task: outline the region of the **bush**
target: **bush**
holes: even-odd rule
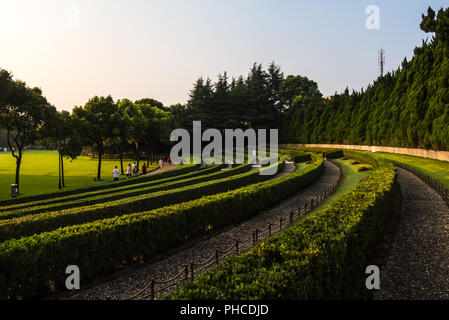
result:
[[[115,182],[108,182],[97,184],[96,185],[72,190],[59,192],[43,194],[41,195],[16,198],[8,200],[0,201],[0,206],[5,206],[23,203],[32,201],[36,201],[48,199],[81,193],[103,189],[107,189],[144,182],[147,181],[153,181],[187,173],[191,172],[195,170],[199,169],[200,165],[191,164],[189,165],[183,165],[177,168],[167,171],[151,175],[136,177],[132,179],[126,180],[122,180]]]
[[[265,180],[271,178],[268,176],[260,175],[259,171],[252,171],[232,176],[232,172],[237,172],[243,168],[249,168],[250,165],[244,165],[230,170],[224,173],[232,177],[227,177],[216,180],[212,180],[182,187],[177,189],[167,190],[151,193],[146,193],[113,201],[68,209],[59,211],[51,211],[34,215],[28,215],[17,218],[0,221],[0,241],[4,241],[12,238],[17,238],[56,229],[61,227],[89,222],[102,219],[150,210],[176,203],[192,200],[204,196],[235,189],[250,184]],[[283,169],[283,161],[279,165]]]
[[[373,252],[374,247],[382,232],[398,191],[395,171],[392,164],[378,160],[381,167],[358,184],[353,190],[336,201],[323,211],[306,217],[282,233],[261,243],[245,254],[228,259],[225,263],[205,273],[194,282],[190,282],[183,288],[168,298],[175,299],[337,299],[344,298],[354,282],[363,272]],[[370,162],[378,162],[372,158]]]
[[[52,201],[39,205],[39,202],[30,207],[20,208],[9,211],[0,212],[0,220],[9,219],[31,214],[36,214],[44,212],[51,212],[78,207],[88,206],[100,203],[108,202],[140,195],[146,193],[148,194],[166,190],[180,188],[184,186],[190,185],[206,181],[220,179],[241,173],[247,172],[251,167],[250,165],[243,165],[230,170],[217,172],[222,166],[215,166],[184,175],[130,186],[111,189],[107,191],[87,193],[77,199],[78,196],[61,198],[61,201]],[[180,178],[187,177],[184,179]]]
[[[65,276],[64,271],[68,265],[74,264],[80,267],[82,283],[85,283],[104,273],[113,270],[125,260],[130,262],[135,255],[143,254],[145,259],[182,243],[187,239],[203,233],[206,226],[211,225],[216,228],[241,221],[278,202],[314,181],[321,173],[324,167],[321,158],[315,164],[285,176],[269,180],[235,190],[209,196],[193,201],[173,205],[144,213],[132,214],[64,228],[19,239],[9,240],[0,244],[0,298],[15,299],[19,297],[27,297],[46,293],[53,286],[57,289],[64,287]]]

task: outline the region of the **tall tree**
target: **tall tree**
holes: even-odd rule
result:
[[[92,145],[96,148],[98,155],[98,161],[97,180],[101,180],[101,166],[102,156],[104,152],[104,144],[107,139],[111,137],[114,124],[114,116],[117,106],[111,96],[103,97],[95,96],[86,103],[84,107],[74,107],[73,112],[74,118],[82,124],[83,128],[82,130],[88,143]]]
[[[19,185],[20,168],[22,161],[24,148],[28,145],[32,144],[37,138],[39,128],[43,125],[50,114],[54,111],[54,107],[49,104],[39,88],[28,88],[24,82],[12,79],[12,75],[8,72],[0,69],[0,126],[6,130],[7,139],[7,143],[12,155],[16,160],[16,165],[15,184]]]

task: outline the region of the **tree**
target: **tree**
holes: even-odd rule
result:
[[[81,132],[83,132],[86,142],[96,148],[98,155],[98,161],[97,180],[101,180],[101,166],[102,156],[104,152],[104,144],[107,139],[111,137],[114,125],[114,116],[117,106],[111,96],[103,97],[95,96],[87,102],[84,107],[75,107],[73,110],[74,117],[82,127]]]
[[[59,176],[58,183],[59,190],[60,188],[65,187],[64,170],[64,156],[68,159],[74,160],[82,153],[83,145],[78,128],[78,122],[76,119],[72,118],[69,112],[65,111],[58,112],[55,110],[49,115],[48,120],[39,132],[43,142],[49,147],[54,148],[58,151]]]
[[[0,126],[6,130],[7,143],[12,155],[16,160],[16,165],[15,184],[19,185],[20,168],[22,161],[24,148],[28,145],[32,144],[37,138],[39,129],[45,122],[48,117],[55,110],[42,95],[42,91],[38,88],[31,88],[27,87],[25,82],[12,79],[12,75],[8,72],[0,69]]]

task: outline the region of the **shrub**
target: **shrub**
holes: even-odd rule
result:
[[[259,175],[259,170],[245,173],[219,179],[199,183],[175,189],[161,191],[153,193],[146,193],[113,201],[80,207],[71,208],[59,211],[51,211],[34,215],[33,214],[6,220],[0,220],[0,241],[4,241],[8,239],[28,236],[37,233],[53,230],[57,228],[71,225],[84,223],[106,218],[150,210],[176,203],[192,200],[204,196],[235,189],[250,184],[265,180],[270,178],[270,176]],[[241,168],[237,167],[229,171],[229,175]],[[283,168],[283,160],[279,167]],[[244,168],[250,165],[240,166]]]
[[[228,259],[225,263],[205,273],[194,282],[190,282],[183,288],[169,297],[172,299],[329,299],[344,298],[353,283],[363,272],[371,256],[376,243],[382,232],[398,191],[396,172],[391,164],[378,160],[381,167],[362,181],[349,193],[339,199],[322,212],[307,216],[284,232],[261,243],[245,254]],[[378,162],[372,158],[371,162]]]
[[[58,197],[70,195],[103,189],[107,189],[144,182],[145,181],[153,181],[187,173],[199,169],[200,165],[192,164],[188,165],[183,165],[177,168],[167,171],[151,175],[136,177],[132,179],[126,180],[122,180],[115,182],[108,182],[82,188],[71,190],[59,192],[43,194],[41,195],[16,198],[8,200],[0,201],[0,206],[5,206],[23,203],[32,201],[36,201],[54,198],[54,197]]]
[[[65,277],[64,271],[67,265],[75,264],[81,268],[81,282],[85,283],[104,273],[112,270],[124,260],[130,261],[135,255],[142,254],[147,258],[183,243],[185,239],[203,233],[206,226],[211,225],[216,228],[243,220],[276,203],[314,181],[324,169],[321,158],[316,164],[299,170],[292,174],[243,187],[239,189],[209,196],[192,201],[173,205],[144,213],[132,214],[64,228],[19,239],[9,240],[0,244],[0,297],[12,299],[37,295],[48,292],[50,286],[54,286],[58,289],[63,288]]]

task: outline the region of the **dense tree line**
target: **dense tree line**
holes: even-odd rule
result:
[[[283,141],[302,143],[331,143],[360,144],[426,148],[440,150],[449,150],[449,9],[440,9],[437,14],[429,7],[427,14],[422,17],[421,30],[434,34],[431,39],[422,42],[422,46],[415,48],[411,61],[404,60],[398,69],[379,78],[365,90],[349,93],[349,89],[341,94],[336,94],[329,99],[316,98],[311,101],[289,101],[289,107],[284,115],[281,132]]]
[[[19,184],[19,174],[24,148],[35,143],[59,150],[60,186],[64,186],[64,158],[75,159],[84,150],[89,149],[98,156],[98,166],[97,179],[101,179],[101,161],[105,152],[120,155],[122,175],[124,155],[133,154],[137,162],[143,159],[149,162],[153,153],[167,152],[172,144],[169,140],[171,130],[179,127],[192,130],[192,121],[201,120],[203,129],[214,128],[221,130],[230,128],[255,129],[281,128],[280,141],[302,143],[332,143],[361,144],[428,148],[449,151],[449,9],[434,12],[430,7],[421,24],[421,30],[433,34],[431,40],[423,41],[422,46],[415,48],[414,56],[411,61],[404,60],[398,69],[378,78],[375,82],[359,92],[346,90],[327,99],[323,98],[315,82],[299,75],[285,76],[273,61],[265,71],[261,64],[254,63],[246,77],[229,78],[226,72],[219,74],[215,84],[209,79],[200,78],[195,82],[185,105],[179,104],[166,107],[160,102],[151,98],[145,98],[133,102],[127,99],[116,101],[111,97],[93,97],[83,106],[75,107],[71,113],[64,111],[59,112],[45,98],[39,88],[29,88],[24,82],[14,79],[11,73],[0,68],[0,130],[11,154],[16,158],[16,183]]]
[[[39,88],[30,88],[24,82],[14,79],[10,72],[0,69],[0,128],[8,149],[16,160],[16,174],[15,183],[19,185],[20,170],[24,150],[28,147],[38,144],[58,151],[59,157],[59,188],[64,187],[64,158],[76,159],[86,149],[93,150],[98,157],[97,179],[101,181],[101,161],[105,152],[119,154],[123,174],[123,158],[125,154],[133,154],[139,169],[139,163],[144,154],[147,162],[151,160],[150,156],[155,152],[166,152],[170,145],[169,139],[171,130],[177,126],[169,110],[156,100],[148,98],[133,102],[126,99],[115,102],[111,96],[103,97],[93,97],[83,106],[75,107],[71,113],[64,111],[59,111],[47,101]]]

